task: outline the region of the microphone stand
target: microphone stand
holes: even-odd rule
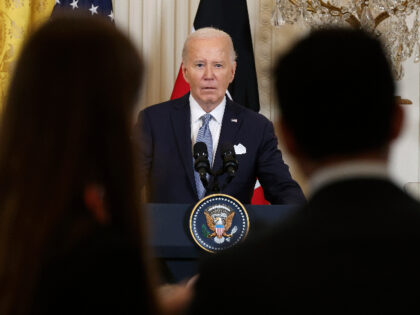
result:
[[[206,195],[219,193],[225,189],[227,185],[231,182],[234,176],[227,176],[226,180],[221,189],[220,188],[218,181],[218,177],[224,174],[225,173],[223,165],[218,171],[214,172],[211,170],[207,171],[209,175],[213,176],[213,180],[210,188],[210,184],[204,175],[204,180],[203,182],[203,178],[200,177],[204,187],[206,188]],[[204,183],[205,180],[206,186]]]
[[[206,194],[207,196],[208,187],[209,189],[209,184],[207,180],[206,175],[200,175],[200,179],[202,183],[204,188],[205,188],[206,192],[205,196]]]

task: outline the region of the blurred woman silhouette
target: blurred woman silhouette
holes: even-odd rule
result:
[[[152,314],[158,311],[154,290],[152,270],[145,244],[144,220],[139,199],[139,189],[133,144],[130,139],[133,111],[137,100],[143,71],[141,60],[132,44],[109,22],[99,18],[63,15],[46,23],[28,40],[17,63],[2,116],[0,135],[0,228],[1,314],[73,314],[77,313]]]

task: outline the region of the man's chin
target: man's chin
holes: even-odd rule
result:
[[[211,107],[215,107],[221,103],[223,99],[223,96],[222,98],[214,97],[204,97],[197,100],[201,106],[204,106],[208,108]]]

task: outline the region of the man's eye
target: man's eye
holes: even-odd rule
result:
[[[203,63],[197,63],[196,66],[197,68],[201,68],[205,66],[204,65]]]
[[[215,67],[217,68],[221,68],[224,66],[221,64],[215,64]]]

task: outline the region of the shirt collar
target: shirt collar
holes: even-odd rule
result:
[[[196,122],[201,119],[199,118],[206,114],[206,113],[201,107],[191,94],[190,93],[189,99],[191,115],[191,121],[192,123]],[[223,117],[226,105],[226,96],[225,96],[219,105],[216,106],[210,113],[215,121],[220,124],[222,124]]]
[[[315,171],[308,181],[309,196],[313,195],[317,191],[321,188],[332,182],[354,178],[376,178],[389,179],[388,170],[386,163],[377,162],[362,160],[358,160],[360,161],[345,162],[322,168],[319,170]]]

